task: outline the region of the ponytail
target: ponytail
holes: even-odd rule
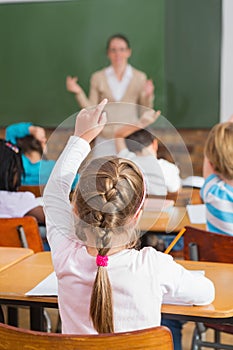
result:
[[[90,316],[92,320],[94,327],[98,333],[113,333],[114,331],[113,313],[112,290],[109,278],[107,269],[108,259],[107,253],[109,250],[109,248],[102,248],[98,250],[98,254],[96,258],[96,263],[98,267],[96,277],[93,286],[90,305]],[[103,241],[106,241],[107,234],[103,237]]]

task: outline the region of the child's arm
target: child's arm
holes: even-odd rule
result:
[[[30,122],[22,122],[20,123],[12,124],[6,128],[5,139],[10,142],[16,144],[18,138],[22,138],[28,135],[31,135],[35,137],[41,144],[43,148],[43,150],[47,140],[46,137],[45,129],[41,127],[37,126],[35,126]]]
[[[78,169],[80,165],[90,151],[90,147],[89,144],[102,130],[106,121],[106,114],[102,112],[108,100],[103,100],[96,108],[94,111],[81,110],[76,119],[74,136],[71,136],[65,148],[56,163],[51,174],[43,194],[45,208],[47,236],[52,251],[56,247],[59,251],[66,248],[64,247],[67,243],[67,237],[76,239],[74,234],[75,232],[73,210],[69,200],[69,196],[72,184]]]
[[[17,138],[21,138],[26,136],[30,134],[30,128],[32,125],[32,123],[28,122],[22,122],[20,123],[12,124],[6,128],[5,137],[6,140],[12,142],[10,143],[16,144],[17,142]]]
[[[171,256],[163,253],[159,253],[158,257],[159,259],[158,263],[159,271],[159,278],[162,289],[163,295],[163,303],[171,303],[193,305],[205,305],[209,304],[214,300],[215,294],[215,290],[214,285],[210,279],[206,278],[202,272],[196,272],[190,271],[186,269],[182,266],[174,261]]]
[[[155,112],[155,111],[151,109],[145,112],[144,112],[140,119],[139,119],[137,123],[133,124],[124,124],[123,126],[116,130],[115,135],[115,143],[117,152],[119,152],[126,148],[127,148],[125,140],[126,137],[135,132],[138,130],[143,129],[155,122],[161,113],[160,111]]]

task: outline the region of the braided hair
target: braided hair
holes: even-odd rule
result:
[[[144,190],[144,183],[142,174],[136,165],[132,162],[128,160],[114,157],[101,157],[93,160],[81,170],[81,174],[78,185],[73,196],[73,204],[77,208],[79,219],[77,236],[83,240],[87,240],[86,231],[92,236],[92,241],[86,244],[92,244],[98,249],[98,256],[102,257],[106,257],[110,249],[117,246],[130,246],[135,240],[136,235],[134,217],[136,212],[142,201]],[[106,265],[97,266],[97,274],[93,286],[90,307],[90,315],[95,329],[100,333],[107,333],[114,332],[112,293],[111,285],[109,279]]]
[[[13,192],[18,190],[18,188],[21,184],[21,176],[24,175],[24,171],[21,156],[21,152],[19,148],[15,145],[0,138],[0,190],[9,191]]]

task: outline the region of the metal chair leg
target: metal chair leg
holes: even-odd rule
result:
[[[45,331],[49,333],[53,332],[52,331],[52,326],[50,317],[47,311],[44,308],[43,313],[43,315],[45,323]]]

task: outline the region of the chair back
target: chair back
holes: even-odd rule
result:
[[[206,261],[228,263],[233,263],[233,236],[229,236],[224,234],[213,233],[208,231],[195,228],[194,227],[186,226],[186,230],[184,236],[184,260],[193,260]]]
[[[156,327],[143,330],[121,333],[93,335],[69,335],[54,333],[49,333],[33,331],[18,328],[0,323],[0,334],[1,344],[4,349],[25,350],[29,349],[38,350],[91,350],[107,350],[124,350],[128,349],[135,350],[140,350],[144,349],[151,350],[161,349],[166,350],[174,350],[173,345],[172,336],[170,330],[163,326]]]
[[[28,216],[18,218],[0,218],[0,246],[11,247],[26,247],[32,249],[34,253],[39,252],[44,250],[42,241],[37,221],[34,217]]]
[[[43,185],[23,185],[19,187],[18,191],[21,192],[27,192],[25,191],[32,192],[35,196],[36,197],[42,197],[44,189],[45,186]]]

